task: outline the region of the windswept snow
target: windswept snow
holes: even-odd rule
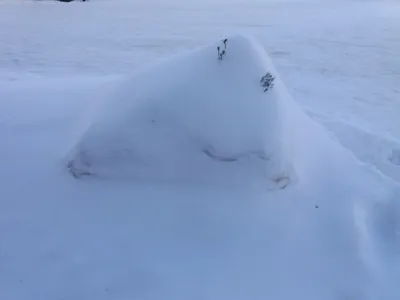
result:
[[[286,186],[291,179],[290,160],[283,149],[285,136],[282,122],[290,122],[283,119],[282,110],[287,100],[283,84],[277,78],[274,82],[274,87],[265,92],[259,80],[268,72],[278,75],[262,48],[256,42],[241,36],[228,39],[226,52],[222,60],[218,59],[217,44],[188,53],[137,72],[118,87],[86,130],[74,149],[69,166],[75,177],[84,174],[107,176],[111,174],[121,177],[132,174],[137,178],[189,179],[211,179],[221,181],[233,177],[238,183],[258,180]]]
[[[198,181],[187,184],[178,181],[165,183],[147,180],[76,180],[65,171],[62,158],[79,113],[111,89],[124,92],[117,105],[112,101],[96,124],[86,133],[95,132],[91,148],[99,141],[107,150],[119,145],[110,142],[107,130],[124,135],[127,131],[119,131],[131,122],[141,122],[150,116],[148,108],[164,108],[175,117],[168,120],[166,130],[156,131],[155,140],[144,141],[144,148],[155,145],[152,153],[158,154],[159,141],[166,142],[165,152],[176,151],[193,159],[195,150],[212,164],[231,165],[233,162],[216,162],[192,147],[195,143],[183,148],[189,131],[181,131],[179,117],[191,111],[180,109],[181,102],[174,96],[179,90],[169,84],[178,78],[183,80],[192,76],[178,61],[197,63],[196,55],[204,59],[204,53],[213,53],[210,64],[219,67],[236,66],[229,56],[244,60],[249,57],[241,54],[254,51],[253,44],[240,37],[232,43],[224,61],[217,60],[214,46],[163,63],[137,73],[145,81],[137,86],[134,75],[121,86],[120,80],[94,85],[92,81],[64,81],[68,87],[52,79],[45,84],[19,81],[2,85],[2,109],[12,107],[3,117],[2,135],[6,146],[1,149],[2,164],[1,181],[9,184],[2,185],[0,232],[2,239],[0,250],[2,265],[0,287],[1,297],[7,299],[26,299],[32,297],[47,299],[62,297],[78,299],[98,298],[186,299],[196,297],[211,299],[264,299],[269,297],[281,299],[303,298],[310,299],[397,299],[399,294],[395,278],[399,275],[399,189],[373,170],[358,163],[354,156],[327,135],[325,130],[306,116],[292,100],[279,81],[269,94],[263,92],[258,76],[244,84],[243,88],[254,88],[254,95],[275,111],[274,120],[263,120],[278,131],[286,157],[291,159],[298,179],[285,189],[272,191],[267,186],[205,185]],[[154,71],[175,66],[179,76],[162,81],[165,77],[159,74],[161,96],[169,90],[169,97],[140,103],[138,113],[128,91],[147,91],[145,78],[154,78]],[[246,130],[236,139],[222,131],[212,141],[223,142],[216,149],[249,151]],[[233,122],[234,128],[255,129],[255,144],[271,150],[271,138],[257,140],[272,127],[259,127],[259,119],[252,123]],[[195,125],[204,124],[191,120],[186,129],[197,129],[199,133],[210,133],[210,129],[201,130]],[[254,70],[252,62],[254,58],[261,71],[265,71],[258,54],[250,58],[249,70]],[[170,145],[171,128],[178,132],[177,145]],[[31,102],[36,104],[35,114],[26,112]],[[62,106],[51,105],[51,99],[61,98]],[[238,107],[243,104],[235,93],[229,100],[236,99]],[[254,111],[251,107],[241,113],[243,117]],[[206,75],[200,85],[213,82]],[[193,99],[182,99],[195,106],[196,94]],[[171,102],[177,110],[168,109],[167,102]],[[209,66],[203,59],[201,65],[207,70]],[[219,120],[211,115],[210,124]],[[269,112],[254,113],[261,117]],[[84,134],[82,141],[89,141]]]
[[[398,3],[390,1],[224,1],[94,1],[67,4],[41,1],[0,2],[0,299],[14,300],[35,299],[145,299],[150,300],[169,299],[396,300],[400,299],[400,213],[398,104]],[[267,49],[282,76],[274,68],[264,49],[243,37],[230,39],[226,56],[219,62],[215,45],[223,35],[238,31],[250,32]],[[75,179],[66,169],[65,155],[80,166],[84,149],[93,166],[82,170],[98,175]],[[277,77],[275,87],[264,93],[260,80],[267,70]],[[285,189],[270,183],[275,174],[292,175]],[[132,166],[142,162],[141,171],[132,175]],[[160,170],[166,171],[161,177],[175,180],[154,180]],[[177,55],[160,62],[149,63],[172,54]],[[186,169],[177,168],[183,160]],[[221,175],[228,177],[220,184]]]
[[[268,51],[292,95],[310,114],[327,115],[331,121],[350,125],[350,131],[359,127],[373,135],[369,142],[385,139],[396,142],[396,148],[400,148],[400,126],[398,118],[400,92],[398,87],[400,62],[399,52],[400,42],[398,38],[400,7],[397,1],[372,0],[368,1],[262,0],[225,0],[203,1],[157,0],[143,1],[116,0],[110,1],[98,0],[65,4],[54,1],[24,1],[3,1],[0,12],[0,40],[4,42],[0,48],[0,78],[6,80],[18,80],[29,76],[63,77],[68,76],[126,74],[155,60],[200,46],[213,43],[224,36],[239,32],[254,35]],[[391,154],[384,152],[385,159],[380,156],[365,163],[384,160]],[[355,140],[351,150],[364,142]],[[371,148],[380,148],[376,143]]]

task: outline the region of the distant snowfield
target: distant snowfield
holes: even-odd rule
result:
[[[316,299],[398,300],[400,296],[398,281],[400,274],[400,152],[400,108],[399,3],[390,1],[232,1],[93,1],[86,3],[22,2],[0,1],[0,213],[0,299]],[[328,130],[301,118],[293,119],[293,128],[308,133],[295,141],[300,149],[312,149],[300,169],[305,170],[297,183],[283,190],[252,187],[188,184],[168,181],[83,179],[78,181],[67,172],[65,158],[101,102],[127,74],[157,59],[212,43],[237,32],[254,35],[269,53],[293,97],[309,115]]]

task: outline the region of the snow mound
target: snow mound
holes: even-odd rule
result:
[[[136,72],[119,86],[85,131],[73,149],[69,160],[68,167],[74,176],[93,175],[104,177],[180,180],[185,179],[193,180],[249,182],[267,182],[272,187],[285,188],[293,178],[294,174],[291,162],[284,150],[284,142],[282,104],[287,93],[264,50],[256,43],[247,37],[237,36],[215,45],[199,49],[158,63]]]

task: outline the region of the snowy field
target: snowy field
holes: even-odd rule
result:
[[[0,299],[10,300],[33,299],[225,299],[400,300],[400,128],[400,1],[226,0],[140,0],[96,0],[66,4],[50,1],[0,0]],[[108,170],[110,153],[117,153],[123,140],[127,150],[131,145],[125,134],[139,139],[141,156],[149,149],[158,162],[142,167],[151,176],[160,165],[170,173],[183,157],[186,165],[202,174],[201,181],[143,177],[73,178],[66,167],[73,148],[72,161],[81,164],[82,148],[93,155],[91,163],[83,172]],[[186,141],[187,132],[195,133],[215,148],[202,150],[213,159],[223,153],[230,161],[238,153],[251,153],[264,159],[264,151],[271,151],[275,166],[266,166],[268,180],[279,182],[279,186],[260,186],[252,160],[225,169],[190,154],[194,146]],[[233,81],[211,80],[214,62],[209,64],[209,50],[189,52],[200,47],[210,45],[238,33],[254,37],[267,52],[259,56],[249,55],[254,49],[245,42],[236,42],[235,63],[227,56],[223,77]],[[252,83],[237,84],[264,70],[275,70],[267,57],[272,59],[279,76],[275,94],[252,94]],[[164,120],[176,120],[154,135],[138,121],[152,116],[155,111]],[[206,109],[195,100],[204,94],[218,104],[217,109]],[[146,96],[150,102],[131,111],[130,99]],[[252,100],[267,96],[268,106],[256,106]],[[122,156],[117,156],[124,166],[135,163]],[[98,114],[108,114],[122,119],[99,119]],[[174,95],[192,95],[188,104]],[[103,128],[113,135],[122,133],[120,139],[109,139]],[[128,123],[137,127],[136,131],[121,131]],[[154,62],[172,55],[176,58],[160,64]],[[221,184],[214,178],[236,177]],[[181,81],[185,91],[171,90]],[[218,101],[226,91],[231,101]],[[245,178],[246,184],[237,184],[237,178]],[[288,181],[281,185],[282,173]],[[154,92],[148,85],[155,82]],[[150,64],[152,68],[137,71]],[[158,97],[168,101],[152,101]]]
[[[382,171],[398,181],[400,180],[400,171],[388,161],[393,149],[399,148],[400,130],[398,114],[400,110],[400,91],[398,86],[400,63],[399,49],[400,7],[398,1],[357,1],[261,0],[241,1],[237,0],[195,1],[162,0],[139,1],[93,1],[89,3],[77,3],[63,4],[45,1],[4,1],[0,2],[0,78],[7,82],[34,77],[48,77],[104,76],[127,73],[154,60],[210,43],[223,37],[239,33],[251,34],[259,40],[273,59],[292,95],[314,118],[323,123],[349,148],[362,160],[375,165]],[[361,140],[364,147],[360,150],[355,140]]]

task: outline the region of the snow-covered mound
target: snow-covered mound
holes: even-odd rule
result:
[[[252,40],[246,37],[238,36],[216,45],[209,46],[156,64],[135,73],[116,89],[99,114],[95,117],[74,148],[68,166],[73,174],[78,177],[82,175],[112,176],[135,178],[184,179],[253,182],[258,179],[280,188],[287,186],[294,176],[290,159],[284,148],[284,119],[283,110],[284,102],[288,101],[285,89],[264,50]],[[274,77],[261,80],[268,73]]]

